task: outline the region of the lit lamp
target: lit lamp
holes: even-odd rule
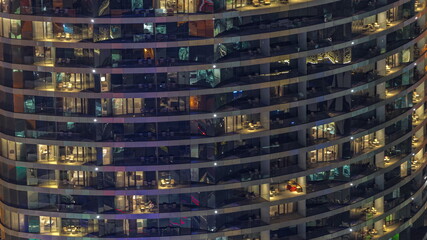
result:
[[[412,137],[412,142],[414,143],[418,141],[419,139],[415,136]]]
[[[390,161],[390,157],[389,156],[385,156],[384,158],[384,162],[389,163]]]
[[[419,120],[419,117],[415,112],[412,116],[412,120],[415,122]]]
[[[372,142],[373,145],[379,145],[380,143],[378,139],[376,138],[374,138],[374,140]]]
[[[415,89],[413,92],[413,97],[416,98],[420,97],[420,96],[416,91]]]

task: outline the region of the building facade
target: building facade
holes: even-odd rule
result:
[[[322,239],[348,240],[367,239],[411,239],[411,230],[423,226],[424,212],[427,206],[425,138],[426,124],[426,11],[425,0],[76,0],[0,0],[0,227],[2,240],[138,239],[261,240]]]

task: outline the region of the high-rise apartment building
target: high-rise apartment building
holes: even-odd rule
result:
[[[413,239],[411,231],[422,226],[427,202],[425,146],[427,142],[426,125],[426,4],[425,0],[0,0],[0,228],[2,240],[144,239],[179,240],[266,240],[323,239],[346,240],[375,239]]]

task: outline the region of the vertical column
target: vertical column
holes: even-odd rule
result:
[[[298,46],[300,51],[303,51],[307,50],[307,33],[299,33],[298,36]],[[303,58],[298,58],[298,70],[301,75],[307,75],[307,61],[305,57],[301,57]],[[300,152],[298,156],[298,166],[303,170],[307,169],[307,152]],[[305,99],[307,96],[307,82],[298,82],[298,94],[300,99]],[[302,129],[298,131],[298,143],[302,146],[307,146],[307,129]],[[308,122],[307,115],[307,105],[298,107],[298,115],[299,121],[304,122]],[[302,200],[297,202],[298,209],[298,213],[302,216],[306,216],[306,200]],[[297,225],[298,236],[299,236],[305,239],[306,237],[306,223],[302,223]],[[304,176],[297,179],[298,184],[303,188],[304,192],[306,192],[306,177]]]
[[[381,198],[376,199],[374,203],[374,206],[378,213],[380,214],[384,213],[384,197],[379,197]],[[374,227],[378,232],[379,235],[382,235],[383,233],[384,218],[380,220],[375,222]]]
[[[381,99],[386,99],[387,96],[386,91],[385,83],[384,82],[377,85],[376,86],[376,96]]]
[[[400,166],[400,177],[403,178],[407,176],[408,174],[408,164],[410,169],[410,164],[409,164],[410,162],[408,161],[403,162]]]
[[[426,42],[426,39],[425,38],[421,38],[416,44],[421,53],[423,52],[424,46]],[[417,22],[419,26],[423,26],[425,23],[426,22],[425,19],[426,18],[425,15],[421,16],[417,21]]]
[[[375,184],[377,189],[374,190],[378,191],[384,190],[384,175],[380,175],[380,176],[375,177]]]
[[[260,100],[261,104],[266,106],[270,105],[270,88],[264,88],[260,90]],[[262,112],[260,115],[260,120],[264,129],[269,130],[270,126],[270,112],[268,111],[266,112]],[[262,39],[264,40],[260,40],[260,48],[263,55],[268,56],[270,55],[270,39]],[[270,65],[271,64],[267,63],[265,64],[261,64],[260,67],[260,74],[269,74],[270,72]],[[264,174],[269,174],[270,170],[270,165],[269,161],[265,161],[269,164],[262,164],[261,168],[261,173]],[[261,140],[261,147],[266,147],[270,146],[270,137],[262,137]]]
[[[266,106],[270,105],[270,88],[265,88],[260,90],[260,103]],[[269,130],[270,128],[270,111],[260,113],[260,120],[262,125],[264,129]],[[265,56],[270,56],[270,39],[264,39],[260,41],[260,45],[261,53]],[[261,173],[264,178],[270,176],[270,158],[261,162]],[[260,187],[261,197],[269,201],[270,199],[270,183],[262,184]],[[260,208],[261,216],[261,220],[266,223],[270,223],[270,206]],[[270,63],[260,64],[260,74],[270,74]],[[270,136],[261,137],[261,148],[270,146]],[[261,232],[261,240],[270,240],[270,231],[266,230]]]
[[[297,202],[298,212],[301,216],[306,216],[306,200],[301,200]],[[304,239],[306,239],[306,223],[302,223],[297,225],[298,236]],[[306,186],[306,176],[297,178],[297,182],[303,189],[305,193],[307,189]]]
[[[377,141],[378,139],[380,145],[382,146],[386,144],[385,139],[385,130],[383,129],[381,129],[375,132],[375,138],[377,138]]]
[[[299,51],[303,51],[307,50],[307,33],[305,32],[303,33],[298,34],[298,47]]]
[[[380,99],[384,99],[387,97],[386,92],[385,83],[381,83],[376,86],[376,97]],[[387,74],[386,66],[386,62],[385,59],[383,59],[378,61],[376,65],[376,69],[379,75],[384,76]],[[381,106],[376,109],[376,119],[377,119],[379,123],[381,123],[385,121],[385,106]],[[385,52],[386,50],[386,36],[382,36],[377,38],[377,47],[382,51],[380,52]],[[383,17],[382,13],[380,13],[379,16]]]
[[[385,155],[383,150],[382,152],[376,154],[375,157],[375,164],[377,168],[385,168],[385,164],[384,159]]]
[[[99,147],[97,147],[96,150],[96,165],[103,165],[103,148]]]
[[[271,52],[270,45],[270,39],[264,39],[260,40],[260,45],[261,53],[265,56],[270,56],[270,50]]]
[[[261,94],[260,98],[260,102],[264,105],[270,105],[270,88],[262,88],[260,94]],[[268,56],[270,55],[270,39],[263,39],[265,40],[260,40],[260,48],[263,55]],[[270,74],[270,63],[260,64],[260,74]],[[261,120],[263,124],[263,127],[267,126],[269,122],[269,112],[263,112],[262,114],[266,113],[266,117],[261,116]]]
[[[27,191],[27,195],[28,209],[37,209],[38,207],[39,198],[38,196],[38,192]]]
[[[60,174],[60,170],[54,170],[54,176],[57,181],[57,185],[59,186]],[[88,174],[91,175],[90,171]]]
[[[266,106],[270,105],[270,88],[264,88],[260,90],[260,101],[262,105]],[[269,111],[265,111],[260,113],[260,121],[262,125],[263,128],[267,130],[270,128],[270,113]],[[263,65],[265,65],[264,63]]]
[[[264,231],[262,231],[261,234],[261,240],[270,240],[270,231],[268,230]]]
[[[415,176],[414,180],[416,185],[419,186],[423,183],[423,175],[421,174],[417,174],[419,175]]]
[[[384,159],[384,155],[385,157],[384,151],[380,152],[381,153],[376,154],[375,159],[376,166],[380,168],[385,166]],[[375,136],[379,142],[381,146],[385,145],[385,134],[384,129],[382,129],[375,132]],[[378,190],[383,190],[384,188],[384,176],[383,174],[376,177],[375,178],[375,183]]]
[[[381,36],[377,37],[377,47],[381,50],[381,54],[382,53],[386,52],[387,43],[386,38],[387,40],[386,35],[383,36]]]
[[[376,62],[376,71],[377,71],[379,75],[384,76],[387,74],[386,67],[386,60],[384,59],[382,59]]]
[[[377,15],[378,23],[381,29],[385,29],[387,26],[387,21],[386,12],[384,12],[386,11],[382,12]]]
[[[266,106],[270,105],[270,88],[264,88],[260,90],[260,100],[261,104]],[[260,121],[262,125],[265,130],[269,130],[270,128],[270,111],[260,112]],[[261,162],[261,174],[264,176],[269,176],[270,174],[270,160],[266,160]],[[260,142],[261,140],[261,148],[269,149],[270,143],[270,137],[268,136],[264,136],[266,137],[261,137]],[[260,73],[263,74],[269,74],[270,72],[270,64],[268,63],[266,64],[261,64],[260,67]],[[268,45],[264,42],[265,47],[262,47],[262,51],[268,51],[269,53],[269,49],[267,50],[265,48],[269,47],[269,43]]]
[[[378,168],[384,168],[385,166],[384,158],[385,154],[384,151],[383,151],[375,155],[375,163]],[[385,143],[385,136],[384,129],[382,129],[375,132],[375,136],[379,142],[382,147]],[[375,177],[375,184],[379,191],[384,189],[384,174]],[[385,120],[383,119],[377,119],[382,122]],[[383,115],[378,115],[378,110],[377,112],[377,116],[381,116]]]
[[[377,188],[377,190],[384,190],[384,175],[380,175],[380,176],[375,177],[375,184]]]
[[[298,94],[300,99],[305,99],[307,95],[307,82],[298,82]],[[307,49],[307,33],[299,33],[298,36],[298,45],[300,49],[305,50]],[[306,57],[298,58],[298,70],[300,74],[305,75],[307,74],[307,68],[306,59]],[[307,134],[306,129],[298,130],[298,143],[302,146],[307,146]],[[307,122],[307,109],[306,105],[298,107],[298,118],[300,122]],[[306,159],[307,155],[305,152],[299,154],[299,165],[302,169],[306,169]]]
[[[303,51],[308,49],[307,48],[307,33],[302,33],[298,34],[298,48]],[[307,61],[305,57],[300,57],[302,58],[298,58],[298,72],[302,75],[306,75],[307,73]],[[298,85],[298,91],[299,99],[305,99],[307,95],[307,82],[299,82]],[[298,116],[300,121],[305,122],[307,121],[306,110],[306,106],[300,106],[302,107],[298,107]]]
[[[303,82],[299,82],[298,85],[298,93],[299,99],[305,99],[307,95],[307,82],[305,81]],[[298,118],[301,123],[303,123],[307,122],[307,106],[305,105],[303,106],[299,106],[298,109]],[[299,58],[298,61],[298,70],[301,75],[306,75],[307,73],[307,71],[306,58]]]
[[[414,72],[415,71],[417,72],[413,74],[420,78],[424,75],[425,71],[424,66],[424,64],[418,64],[416,68],[414,68]],[[422,89],[423,91],[424,93],[424,89]],[[419,79],[414,79],[417,80]]]
[[[303,32],[305,33],[302,33],[298,34],[298,48],[300,51],[304,51],[307,50],[307,33]],[[298,58],[298,67],[299,73],[303,74],[307,74],[307,69],[306,58],[304,57],[300,57],[302,58]]]
[[[379,122],[377,123],[381,123],[385,122],[386,118],[385,104],[381,106],[377,107],[375,111],[376,111],[376,120]],[[386,92],[385,83],[381,83],[376,86],[376,97],[383,100],[387,98]],[[384,63],[384,73],[385,71],[385,59],[383,63]],[[378,64],[377,62],[377,66],[378,68]],[[381,72],[380,75],[382,75]]]
[[[94,51],[94,66],[97,67],[102,67],[105,61],[109,59],[111,52],[110,54],[110,50],[104,49],[100,49],[96,51]]]
[[[385,106],[381,106],[377,108],[376,109],[376,120],[380,123],[386,122],[385,121],[386,118],[385,113]]]
[[[423,198],[422,200],[422,194],[421,194],[416,197],[414,197],[413,201],[415,205],[419,207],[423,205],[423,200],[422,202]]]
[[[261,214],[261,220],[265,223],[270,223],[270,207],[268,206],[264,207],[263,206],[260,210]],[[261,197],[269,201],[270,201],[270,184],[268,183],[264,184],[261,184],[260,189],[261,187]],[[270,230],[266,230],[261,232],[261,240],[269,240],[270,238]]]
[[[387,75],[386,65],[386,61],[387,60],[383,59],[376,62],[376,69],[379,75],[383,76]],[[376,86],[376,97],[380,99],[384,99],[387,97],[386,92],[385,83],[381,83]],[[376,109],[376,119],[377,119],[379,123],[381,123],[385,121],[385,106],[381,106],[377,108]],[[386,51],[386,36],[382,36],[377,38],[377,45],[381,50],[381,52]]]

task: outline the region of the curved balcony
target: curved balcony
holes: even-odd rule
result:
[[[146,98],[161,97],[171,97],[190,96],[190,91],[171,91],[162,92],[118,93],[101,93],[79,92],[55,92],[25,89],[18,89],[0,86],[0,90],[6,93],[15,94],[49,97],[73,97],[90,99],[95,98],[115,98],[130,97],[135,98],[142,97]],[[372,76],[368,74],[359,78],[355,75],[352,79],[352,86],[348,89],[331,89],[332,93],[325,92],[323,96],[324,100],[328,100],[332,97],[337,97],[352,93],[351,90],[358,91],[372,87],[380,83],[391,79],[406,71],[413,69],[417,64],[421,64],[424,58],[425,50],[423,53],[418,55],[417,59],[413,62],[392,69],[383,76]],[[296,78],[276,80],[264,83],[244,85],[237,87],[220,88],[200,90],[192,90],[191,95],[202,95],[226,93],[240,90],[244,91],[286,85],[293,83],[308,81],[307,79],[301,79],[300,82],[298,77]],[[280,100],[282,104],[278,107],[287,107],[289,108],[298,106],[297,103],[313,103],[321,98],[316,96],[322,93],[322,92],[315,94],[316,98],[311,98],[310,94],[307,99],[297,99],[300,101],[291,101],[295,99],[286,99]],[[163,121],[161,118],[157,117],[155,121]],[[283,103],[287,103],[289,105],[283,105]],[[102,118],[97,119],[102,122]],[[80,119],[84,119],[82,115]]]
[[[410,205],[413,200],[411,197],[397,206],[390,210],[380,215],[374,217],[374,218],[370,219],[369,224],[365,221],[361,223],[355,224],[348,227],[343,227],[340,229],[333,229],[334,233],[325,233],[325,231],[320,231],[309,233],[310,239],[314,239],[318,240],[326,238],[330,238],[330,239],[344,235],[350,232],[360,230],[364,227],[369,225],[376,221],[380,220],[393,213],[401,209],[405,206]],[[402,231],[398,231],[398,228],[403,229],[407,227],[407,223],[412,221],[420,217],[424,211],[423,208],[427,207],[427,201],[424,201],[424,203],[415,214],[412,218],[408,219],[401,220],[401,222],[396,223],[393,225],[387,227],[387,232],[380,235],[375,235],[373,239],[380,238],[384,238],[388,236],[390,237],[394,235],[392,234]],[[418,191],[416,195],[419,195],[420,191]]]
[[[278,177],[269,178],[258,180],[254,180],[246,182],[208,186],[201,187],[197,186],[191,187],[167,189],[167,194],[190,192],[204,191],[209,190],[215,191],[220,189],[222,190],[249,186],[262,184],[266,182],[279,182],[288,180],[290,178],[285,178],[283,175]],[[77,194],[85,195],[89,194],[96,195],[109,195],[110,193],[114,195],[132,195],[139,194],[143,193],[148,195],[153,194],[162,194],[163,192],[161,189],[157,190],[120,190],[110,191],[107,193],[103,191],[91,190],[76,189],[72,190]],[[2,180],[2,184],[7,187],[11,188],[18,188],[16,190],[45,192],[58,191],[58,193],[65,191],[61,189],[51,188],[21,186],[7,183]],[[383,169],[379,171],[372,174],[367,177],[363,177],[353,181],[351,183],[343,184],[333,188],[338,191],[352,185],[349,184],[358,184],[364,182],[369,178],[369,179],[373,178],[378,175],[385,173],[387,169]],[[399,139],[405,140],[410,136],[412,136],[412,132],[416,132],[416,128],[410,132],[403,135],[399,133],[395,139],[391,140],[392,141]],[[315,192],[304,195],[298,196],[297,195],[295,200],[301,197],[313,197],[323,193],[320,191],[315,191]],[[402,159],[398,163],[404,162]],[[285,196],[286,198],[290,196]],[[281,197],[277,197],[280,199]]]
[[[209,233],[207,236],[204,234],[197,235],[196,238],[199,239],[199,237],[216,236],[231,236],[243,232],[247,231],[251,228],[262,231],[266,226],[261,222],[258,223],[256,219],[255,222],[253,220],[248,226],[246,222],[241,223],[243,224],[239,224],[233,229],[239,229],[238,233],[237,231],[232,231],[228,228],[221,231],[217,233]],[[374,216],[374,220],[379,220],[397,209],[400,209],[407,205],[411,202],[414,197],[418,197],[422,191],[426,184],[422,184],[424,185],[412,196],[412,199],[408,199],[392,209],[382,214]],[[26,233],[18,233],[10,230],[6,228],[2,225],[3,230],[8,233],[12,233],[17,236],[30,236],[34,237],[37,236],[42,239],[50,236],[36,234]],[[327,236],[338,236],[346,233],[346,229],[348,231],[349,228],[345,228],[344,230],[338,230],[337,232],[331,233]],[[352,225],[351,228],[357,230],[366,225],[367,223],[365,222],[360,224]],[[270,226],[273,225],[277,227],[288,224],[290,223],[286,221],[284,225],[282,221],[278,223],[271,223]],[[415,219],[419,217],[423,211],[418,210],[417,214],[413,218]],[[156,231],[155,234],[150,236],[159,237],[159,232]],[[403,223],[400,227],[407,227]],[[178,236],[174,238],[185,239]],[[389,229],[386,235],[390,234]],[[420,209],[424,208],[424,205],[422,208],[418,208]],[[160,236],[164,236],[162,233]],[[75,237],[81,237],[80,235]],[[422,172],[421,170],[417,173]],[[395,231],[395,229],[392,230]]]
[[[213,64],[193,65],[188,65],[188,63],[182,63],[185,65],[178,66],[161,66],[154,68],[147,66],[146,67],[139,65],[135,58],[134,65],[123,68],[90,68],[56,67],[44,66],[44,64],[39,66],[22,64],[16,64],[4,62],[0,62],[0,66],[3,67],[23,70],[32,71],[59,72],[91,73],[100,73],[104,74],[109,73],[143,73],[166,72],[174,72],[187,71],[204,70],[218,68],[225,68],[245,66],[255,65],[284,60],[280,56],[276,57],[259,58],[248,60]],[[323,71],[324,74],[333,69],[335,74],[339,71],[333,68],[339,68],[344,71],[348,71],[347,67],[359,67],[376,60],[379,56],[388,56],[412,45],[420,40],[426,34],[426,30],[417,37],[417,38],[401,42],[397,42],[390,47],[385,54],[379,54],[378,52],[368,55],[360,55],[359,59],[353,59],[353,64],[333,64],[338,66],[334,67],[327,65],[308,69],[308,74]]]
[[[3,116],[25,119],[38,120],[53,120],[61,122],[93,123],[95,118],[98,123],[106,123],[117,122],[117,119],[121,119],[125,123],[169,122],[171,121],[194,120],[209,119],[223,116],[232,116],[261,113],[267,111],[273,111],[276,109],[283,109],[297,107],[344,96],[348,95],[352,95],[362,90],[368,89],[396,77],[403,72],[414,68],[418,62],[424,58],[420,57],[416,61],[406,64],[406,67],[401,67],[393,69],[384,76],[380,76],[368,81],[353,81],[351,87],[342,89],[342,88],[331,89],[323,94],[322,92],[316,92],[316,94],[308,94],[306,99],[291,98],[281,99],[271,99],[271,106],[260,106],[261,104],[255,104],[255,100],[249,97],[239,99],[240,103],[229,103],[224,105],[233,105],[240,110],[236,111],[219,110],[223,107],[219,107],[210,113],[194,112],[187,112],[179,113],[171,112],[169,113],[157,112],[153,114],[142,113],[128,114],[124,116],[120,115],[113,115],[114,118],[106,117],[87,116],[87,114],[74,114],[67,112],[60,108],[51,109],[46,106],[42,106],[43,112],[31,113],[15,113],[9,112],[4,109],[0,110]],[[282,127],[288,127],[301,124],[299,119],[292,119],[282,126],[274,123],[271,127],[275,129]],[[399,89],[395,89],[392,95],[399,93]],[[13,94],[17,91],[6,91]],[[259,98],[255,96],[255,99],[259,102]],[[236,107],[242,105],[248,107]],[[150,115],[157,115],[159,116],[153,117]],[[292,125],[291,120],[295,122]],[[403,87],[400,91],[404,90]],[[55,117],[50,115],[56,115]]]
[[[161,240],[216,239],[290,240],[294,238],[326,239],[345,238],[355,240],[361,235],[376,239],[387,239],[399,233],[403,234],[427,210],[427,185],[424,129],[427,123],[426,68],[425,60],[427,32],[425,3],[413,0],[363,0],[350,2],[333,0],[261,0],[236,5],[236,0],[190,2],[179,5],[176,0],[113,2],[78,8],[79,2],[72,6],[67,1],[35,0],[31,3],[5,1],[0,4],[1,29],[0,94],[0,189],[4,194],[0,199],[2,238],[47,239],[157,239]],[[396,221],[390,226],[389,215]],[[45,8],[37,8],[42,1]]]
[[[73,213],[84,213],[84,215],[75,214],[75,218],[84,218],[93,219],[100,215],[104,219],[128,219],[130,213],[133,218],[146,218],[171,217],[176,215],[176,217],[186,217],[198,215],[214,215],[216,210],[222,213],[226,213],[250,210],[265,206],[273,206],[278,204],[282,204],[290,200],[281,198],[278,199],[274,198],[269,201],[259,197],[256,198],[249,198],[233,203],[239,205],[236,207],[230,207],[226,205],[222,206],[218,206],[214,209],[204,209],[196,208],[178,212],[172,211],[176,208],[169,208],[170,213],[165,213],[162,209],[160,204],[147,212],[140,212],[139,209],[125,214],[121,211],[117,211],[114,213],[101,214],[101,215],[87,211],[82,211],[82,208],[75,208],[78,206],[68,207],[55,206],[57,208],[49,209],[44,208],[39,210],[34,209],[21,211],[24,213],[34,214],[40,211],[40,215],[44,212],[51,212],[51,216],[58,217],[64,217],[67,215],[63,211],[67,211],[74,210]],[[377,198],[381,197],[391,192],[395,189],[400,187],[407,183],[422,170],[425,165],[423,161],[423,164],[414,169],[412,174],[399,180],[397,183],[387,185],[387,188],[378,192],[373,189],[361,195],[355,195],[348,205],[339,205],[336,207],[332,207],[333,211],[320,212],[317,209],[315,214],[309,214],[309,219],[316,219],[320,217],[325,217],[346,211],[350,209],[362,206],[364,203],[372,201]],[[391,161],[387,167],[392,167],[398,160],[394,161]],[[403,161],[407,161],[409,155],[401,159]],[[303,217],[300,216],[294,220]],[[9,207],[10,209],[14,209],[13,207]]]
[[[181,163],[177,159],[177,163],[164,165],[158,159],[154,159],[154,161],[145,163],[141,166],[133,165],[135,166],[99,166],[99,171],[135,170],[168,170],[172,165],[174,169],[186,169],[196,167],[212,167],[214,163],[212,160],[208,161],[201,159],[190,159]],[[256,153],[254,152],[251,154],[259,156],[253,157],[249,157],[244,155],[240,155],[237,151],[233,151],[230,156],[224,155],[225,158],[219,158],[214,162],[220,166],[226,166],[244,163],[250,163],[287,156],[292,155],[292,152],[286,151],[280,151],[276,153],[270,153],[261,151]],[[57,164],[65,169],[72,170],[84,169],[87,171],[93,171],[94,165],[89,163],[84,163],[85,165],[74,163],[71,164],[66,162],[56,161],[43,164],[41,163],[26,162],[6,160],[5,158],[0,158],[3,159],[11,164],[18,166],[29,166],[36,168],[57,169],[57,167],[51,164]],[[390,119],[385,123],[378,125],[370,126],[367,130],[362,130],[365,128],[357,128],[352,132],[352,136],[356,136],[356,137],[371,133],[388,126],[401,119],[412,114],[412,108],[404,112],[400,112],[399,116],[395,116],[394,119]],[[332,146],[338,143],[339,137],[326,146]],[[415,129],[419,129],[424,121],[420,121]],[[417,108],[423,104],[420,102],[413,107]],[[346,137],[341,136],[342,140],[346,141]],[[316,125],[308,125],[307,128]],[[297,169],[292,169],[291,171],[297,171]],[[156,163],[161,165],[156,166]]]
[[[337,0],[309,1],[296,1],[290,0],[281,2],[281,4],[275,3],[257,8],[250,5],[245,7],[217,13],[201,13],[197,14],[179,13],[181,14],[172,13],[166,14],[162,12],[156,14],[162,17],[156,17],[155,9],[135,9],[135,11],[126,11],[124,15],[121,10],[119,15],[113,14],[108,16],[108,18],[103,16],[95,18],[89,18],[93,16],[91,15],[83,17],[77,13],[80,11],[67,9],[67,13],[65,13],[65,9],[51,8],[40,9],[35,7],[31,8],[26,7],[20,14],[13,14],[5,12],[0,12],[0,17],[15,19],[22,19],[28,21],[48,21],[68,23],[83,23],[90,24],[92,19],[97,23],[103,24],[116,23],[134,23],[157,22],[174,22],[192,20],[203,20],[220,19],[234,17],[249,16],[263,14],[267,14],[313,7],[327,4],[337,2]],[[381,7],[381,3],[372,4],[368,6],[368,1],[361,1],[360,6],[355,7],[354,11],[361,12],[377,7]],[[394,2],[392,1],[386,1],[386,5]]]
[[[389,97],[382,101],[367,102],[368,107],[354,108],[351,112],[340,114],[335,114],[331,116],[327,115],[320,118],[314,118],[310,119],[310,123],[308,124],[297,125],[289,128],[284,128],[280,129],[259,131],[253,133],[241,134],[242,133],[215,137],[201,138],[194,138],[200,143],[208,143],[222,141],[229,141],[241,139],[249,139],[264,136],[281,134],[314,126],[317,124],[325,124],[331,121],[336,121],[345,119],[351,116],[356,116],[359,111],[361,113],[375,109],[380,106],[390,103],[396,99],[409,93],[423,81],[419,80],[418,83],[402,91],[398,94]],[[161,139],[158,141],[149,141],[137,142],[133,141],[124,142],[120,141],[112,142],[94,142],[87,138],[73,138],[73,135],[67,134],[37,131],[27,131],[25,140],[17,137],[11,137],[11,135],[15,135],[15,133],[0,133],[1,136],[9,140],[28,143],[31,143],[37,139],[39,143],[43,142],[44,144],[51,145],[58,145],[53,142],[52,138],[60,140],[67,140],[75,146],[109,147],[121,146],[126,143],[126,147],[135,147],[142,143],[147,147],[164,146],[176,146],[189,144],[193,141],[187,139],[177,140],[173,140],[165,141]],[[299,146],[280,146],[286,148],[291,151]],[[85,141],[85,143],[80,143],[75,140]],[[221,117],[219,113],[217,117]]]
[[[139,38],[137,36],[147,34],[135,34],[133,39],[112,39],[101,42],[91,43],[89,39],[82,37],[73,40],[76,36],[51,40],[52,39],[44,39],[41,41],[38,39],[28,40],[0,38],[3,43],[26,46],[40,46],[64,48],[80,48],[113,49],[155,48],[159,47],[159,42],[164,42],[163,46],[169,47],[192,46],[211,44],[232,43],[238,41],[242,42],[263,39],[266,37],[265,31],[268,31],[269,38],[284,36],[291,34],[296,34],[289,30],[295,28],[301,29],[308,28],[312,29],[311,25],[304,27],[304,25],[309,25],[316,23],[316,30],[327,27],[323,22],[323,18],[311,19],[302,19],[297,18],[294,23],[287,18],[263,25],[267,26],[263,29],[251,29],[254,31],[247,31],[248,26],[239,28],[239,32],[233,31],[227,32],[213,38],[201,39],[199,37],[183,36],[175,34],[150,34],[150,37],[146,37],[143,43],[137,42],[129,43]],[[333,19],[331,22],[337,21],[341,24],[346,24],[354,20],[354,16],[365,17],[369,14],[377,14],[378,9],[363,12],[359,12],[352,17],[348,17],[343,19]],[[291,52],[296,53],[298,45],[291,48],[287,47],[284,49],[275,53],[276,55],[281,52]],[[400,22],[394,22],[386,29],[393,28]],[[389,7],[395,6],[395,4],[390,4],[380,9],[385,9]],[[256,23],[252,28],[259,27]],[[406,3],[398,1],[399,5]],[[401,22],[408,22],[408,20],[401,20]],[[377,35],[378,31],[372,34]],[[361,36],[368,35],[363,33]],[[358,35],[353,37],[357,39]],[[270,28],[271,25],[276,27]],[[333,45],[338,44],[334,42]]]

